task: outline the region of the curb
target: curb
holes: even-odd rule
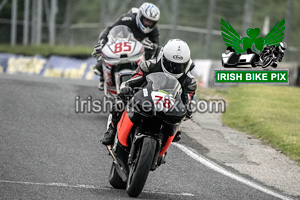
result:
[[[226,166],[231,167],[243,174],[250,176],[259,181],[267,185],[278,189],[289,195],[296,197],[300,197],[300,167],[297,163],[278,151],[269,146],[264,144],[258,139],[256,139],[252,136],[242,132],[240,132],[225,126],[221,121],[221,113],[194,113],[195,124],[189,120],[182,123],[181,127],[188,136],[195,140],[209,150],[205,155],[206,156],[213,159]]]

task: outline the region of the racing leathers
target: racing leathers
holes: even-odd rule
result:
[[[131,79],[125,82],[121,85],[121,91],[123,87],[128,87],[132,88],[141,86],[146,80],[146,76],[151,73],[158,72],[163,72],[161,58],[162,60],[162,53],[161,53],[156,57],[154,58],[146,61],[140,64],[136,71],[133,75]],[[182,100],[185,105],[190,104],[191,99],[192,100],[196,90],[197,86],[195,78],[192,75],[190,71],[188,71],[188,72],[184,74],[178,79],[177,79],[181,85],[182,89],[182,97],[181,95]],[[190,70],[194,68],[194,64],[191,60],[189,64],[190,66],[191,64]],[[192,113],[187,113],[190,114]]]
[[[131,88],[142,86],[146,81],[146,75],[157,72],[163,72],[161,58],[162,60],[162,50],[158,51],[158,56],[144,62],[140,64],[136,71],[133,75],[131,79],[121,84],[121,94],[124,90],[126,94],[133,89]],[[177,79],[181,85],[182,89],[182,93],[181,96],[182,102],[186,105],[187,109],[187,117],[190,118],[192,113],[190,108],[191,104],[191,100],[193,99],[197,86],[195,78],[192,75],[190,71],[186,72],[179,78]],[[113,139],[116,132],[117,125],[121,117],[123,112],[118,112],[113,109],[111,113],[112,113],[112,123],[109,128],[101,142],[106,145],[113,143]],[[190,70],[194,68],[194,64],[190,59],[189,65],[191,65]]]
[[[277,63],[276,63],[277,61],[281,62],[284,56],[284,51],[280,51],[280,48],[278,46],[274,45],[269,45],[271,46],[265,46],[260,54],[260,58],[262,62],[268,57],[273,57],[274,54],[275,59],[274,63],[272,65],[273,67],[277,67]]]
[[[107,42],[108,40],[107,36],[108,36],[110,30],[114,27],[118,25],[124,25],[130,28],[134,36],[138,41],[142,41],[145,39],[144,43],[143,43],[145,47],[145,58],[146,60],[151,58],[154,54],[159,44],[159,32],[157,27],[155,27],[152,31],[148,33],[144,33],[137,25],[136,21],[136,17],[137,13],[129,12],[125,14],[124,14],[116,21],[111,25],[104,29],[100,34],[99,39],[97,45],[95,45],[94,51],[91,55],[96,56],[100,54],[102,49]],[[104,81],[103,77],[102,62],[100,58],[95,66],[100,76],[100,81]]]

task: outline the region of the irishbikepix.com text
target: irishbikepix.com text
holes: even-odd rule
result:
[[[92,96],[88,96],[84,98],[80,96],[75,96],[75,113],[107,113],[111,112],[113,105],[117,112],[118,111],[122,112],[127,104],[123,101],[117,98],[113,99],[113,100],[105,96],[101,99],[95,99],[94,100]],[[226,113],[226,101],[223,99],[213,99],[207,100],[201,99],[196,101],[192,100],[186,108],[193,113],[197,112],[202,113]],[[182,111],[182,107],[179,101],[170,101],[169,99],[165,99],[168,104],[162,101],[160,103],[152,101],[143,101],[142,103],[138,101],[128,101],[129,106],[127,108],[134,109],[131,111],[140,111],[141,109],[146,112],[152,111],[153,103],[155,106],[155,111],[159,112],[167,109],[171,111],[173,110],[178,111]]]

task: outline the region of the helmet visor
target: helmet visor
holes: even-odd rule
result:
[[[287,49],[283,46],[279,46],[279,49],[284,51],[285,50]]]
[[[141,16],[140,20],[144,27],[152,29],[153,28],[154,28],[157,22],[158,21],[153,21],[147,18],[142,15]]]
[[[163,56],[163,65],[167,71],[173,74],[179,74],[184,73],[188,65],[189,61],[188,61],[184,63],[176,63],[169,60]]]

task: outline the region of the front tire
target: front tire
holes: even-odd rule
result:
[[[109,176],[109,181],[112,186],[117,189],[126,189],[126,182],[124,182],[120,176],[118,174],[116,170],[115,164],[113,161],[111,168],[111,170]]]
[[[156,149],[157,142],[155,139],[148,137],[144,137],[142,145],[138,151],[137,153],[137,157],[134,161],[132,165],[130,166],[130,170],[127,182],[127,194],[132,197],[137,197],[142,191],[148,176],[154,157]]]
[[[271,65],[273,61],[272,58],[268,57],[267,57],[263,60],[262,67],[263,68],[265,68]]]

